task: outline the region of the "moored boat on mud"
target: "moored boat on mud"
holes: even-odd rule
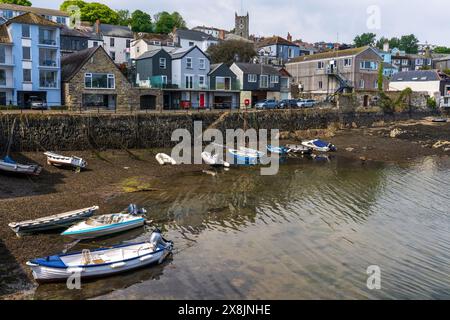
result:
[[[18,163],[8,156],[7,156],[1,160],[0,161],[0,171],[24,175],[36,175],[36,176],[40,174],[42,170],[42,167],[38,165],[34,165],[20,164]]]
[[[243,147],[242,147],[238,149],[228,149],[228,151],[234,158],[236,164],[241,165],[255,165],[259,163],[261,159],[265,154],[256,150],[251,149]]]
[[[29,220],[20,222],[14,222],[9,224],[9,226],[12,230],[18,234],[33,233],[58,229],[71,225],[79,221],[87,218],[92,216],[99,208],[98,206],[93,206],[93,207],[77,210],[55,215],[45,217],[33,220]]]
[[[218,154],[212,155],[211,153],[207,152],[203,152],[201,155],[204,162],[210,166],[221,167],[229,168],[230,166],[231,165],[227,162],[221,159],[219,159],[219,155]]]
[[[176,165],[177,163],[173,158],[166,154],[162,153],[158,153],[155,158],[160,165],[164,165],[168,164],[172,165]]]
[[[315,139],[315,140],[306,141],[302,142],[302,145],[309,148],[313,149],[314,151],[325,152],[332,152],[337,151],[337,147],[332,144],[319,139]]]
[[[286,147],[288,149],[288,153],[299,154],[303,155],[307,155],[311,154],[313,150],[311,148],[301,145],[288,144]]]
[[[65,281],[75,274],[79,274],[82,279],[104,277],[149,266],[149,265],[162,263],[165,259],[173,250],[173,242],[164,240],[159,230],[156,230],[151,236],[150,241],[141,243],[118,245],[108,248],[102,248],[91,251],[86,249],[80,252],[67,254],[57,255],[34,259],[26,263],[31,268],[34,279],[39,283],[44,282],[52,282]]]
[[[61,155],[51,152],[47,152],[43,154],[47,156],[47,163],[54,166],[61,167],[72,167],[81,169],[85,169],[87,166],[87,162],[81,158],[79,157],[73,156],[69,157]]]
[[[268,145],[267,148],[268,151],[274,154],[285,155],[289,152],[289,149],[286,147],[281,146],[277,147],[270,145]]]

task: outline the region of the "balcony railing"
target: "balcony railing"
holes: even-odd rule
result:
[[[55,60],[41,60],[39,64],[40,66],[51,67],[57,67],[58,65],[57,61]]]
[[[39,44],[51,46],[56,46],[56,40],[52,39],[46,39],[43,38],[39,39]]]
[[[58,86],[56,81],[40,81],[40,88],[57,88]]]

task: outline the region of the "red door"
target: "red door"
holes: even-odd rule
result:
[[[205,106],[205,95],[204,93],[200,93],[200,101],[199,105],[200,103],[200,108],[204,108]]]

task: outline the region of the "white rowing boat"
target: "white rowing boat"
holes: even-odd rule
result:
[[[177,163],[173,158],[166,154],[162,153],[158,153],[155,158],[160,165],[164,165],[168,164],[172,165],[176,165]]]
[[[27,262],[27,266],[31,268],[34,279],[38,282],[49,282],[66,281],[70,276],[79,275],[82,279],[104,277],[127,271],[162,263],[165,259],[173,250],[173,243],[162,238],[159,229],[152,234],[150,241],[142,243],[119,245],[108,248],[103,248],[96,250],[84,250],[80,252],[61,255],[56,255],[32,260]]]
[[[316,151],[323,152],[337,151],[337,149],[333,144],[317,139],[313,140],[307,141],[302,142],[302,145],[310,148]]]
[[[212,155],[211,153],[207,152],[203,152],[201,155],[204,162],[209,165],[211,166],[215,166],[229,168],[230,166],[231,165],[227,162],[221,159],[219,159],[219,155],[218,154]]]
[[[87,162],[81,158],[74,156],[69,157],[61,155],[51,152],[47,152],[43,154],[47,156],[47,163],[50,165],[64,167],[62,166],[84,169],[87,167]]]
[[[98,206],[93,206],[93,207],[77,210],[55,215],[45,217],[33,220],[29,220],[20,222],[14,222],[9,224],[9,226],[12,230],[18,234],[27,233],[32,233],[51,230],[63,228],[73,224],[79,221],[87,218],[93,215],[99,208]]]
[[[0,160],[0,170],[6,172],[19,174],[30,175],[36,175],[36,176],[40,174],[42,170],[42,167],[38,165],[30,165],[20,164],[11,159],[8,155],[4,159]]]

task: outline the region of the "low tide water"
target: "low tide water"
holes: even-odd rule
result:
[[[287,161],[276,176],[261,176],[258,168],[244,167],[227,171],[216,171],[214,175],[202,172],[177,174],[170,179],[158,182],[160,191],[118,196],[111,200],[120,208],[131,202],[138,203],[149,210],[148,218],[165,231],[165,236],[175,242],[174,255],[162,265],[82,284],[82,290],[68,290],[64,284],[41,285],[35,293],[35,298],[50,299],[62,298],[164,299],[444,299],[450,299],[450,160],[446,158],[430,157],[407,164],[365,164],[337,158],[325,163],[300,159]],[[122,241],[137,241],[149,239],[151,228],[147,227],[95,242],[96,246],[109,245]],[[367,268],[374,265],[381,269],[381,290],[369,290],[367,286]],[[77,249],[88,247],[93,243],[78,244]]]

